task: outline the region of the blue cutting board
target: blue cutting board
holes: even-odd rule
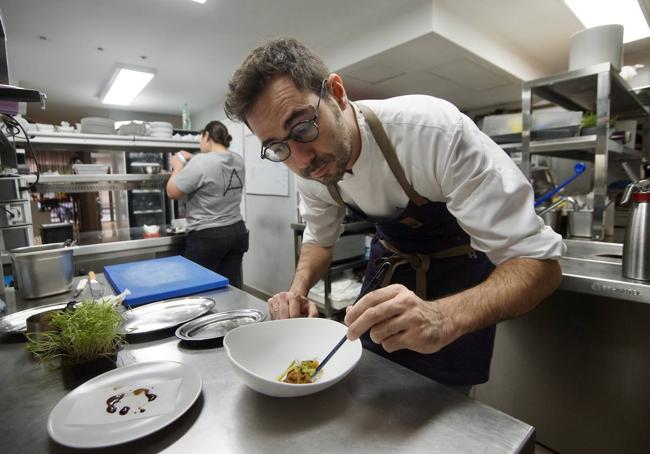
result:
[[[125,302],[128,306],[136,306],[156,301],[198,293],[228,286],[229,282],[227,278],[216,273],[181,256],[173,256],[163,258],[146,260],[103,267],[105,275],[117,294],[128,288],[131,294],[126,297]]]

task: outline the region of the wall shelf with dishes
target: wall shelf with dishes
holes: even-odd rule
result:
[[[144,224],[164,227],[177,217],[178,206],[166,197],[165,188],[169,175],[168,155],[181,149],[192,151],[199,150],[199,141],[194,139],[188,140],[181,136],[173,137],[170,131],[158,137],[132,135],[48,132],[29,130],[29,144],[23,135],[15,136],[16,147],[27,149],[30,144],[39,160],[41,170],[38,181],[32,189],[32,195],[35,200],[46,194],[51,197],[63,197],[74,200],[75,214],[75,233],[102,231],[105,235],[126,229],[141,230]],[[35,162],[27,152],[33,174],[36,169]],[[35,183],[36,175],[30,175],[30,182]],[[55,170],[48,173],[42,169]],[[39,231],[35,224],[34,231]],[[154,206],[149,206],[155,200]]]

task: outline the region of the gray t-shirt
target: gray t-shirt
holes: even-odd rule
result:
[[[243,158],[238,154],[231,152],[226,153],[214,152],[202,153],[193,156],[181,171],[173,177],[173,181],[180,190],[187,194],[187,230],[191,231],[231,225],[242,220],[240,205],[245,177],[245,172]]]

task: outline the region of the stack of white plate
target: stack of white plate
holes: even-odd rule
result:
[[[43,132],[53,132],[56,130],[55,129],[54,125],[50,124],[48,124],[36,123],[37,130]]]
[[[76,174],[86,174],[84,175],[93,174],[105,174],[109,173],[110,169],[110,165],[100,164],[72,164],[73,170]]]
[[[150,122],[150,130],[149,134],[151,137],[166,138],[171,138],[173,133],[173,124],[166,122]]]
[[[132,121],[131,123],[121,125],[118,129],[118,135],[131,135],[144,136],[146,132],[146,123],[137,123]]]
[[[109,118],[95,117],[87,117],[81,119],[81,133],[102,134],[115,134],[114,124],[114,120]]]

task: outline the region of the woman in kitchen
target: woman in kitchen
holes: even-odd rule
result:
[[[193,155],[185,151],[178,152],[171,158],[172,174],[166,186],[167,195],[173,199],[187,198],[187,236],[184,256],[189,259],[228,278],[232,286],[242,288],[242,262],[244,253],[248,250],[248,232],[242,218],[240,210],[245,172],[243,158],[229,149],[232,138],[224,124],[218,121],[210,121],[201,133],[200,146],[200,153]]]

